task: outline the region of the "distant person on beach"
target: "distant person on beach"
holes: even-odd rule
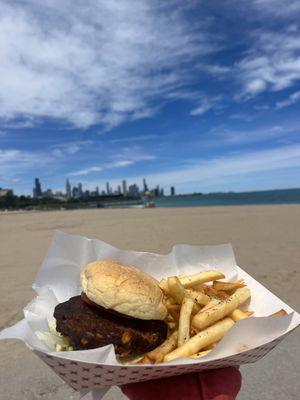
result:
[[[200,372],[154,380],[123,385],[121,388],[124,394],[131,400],[164,400],[168,399],[175,400],[235,400],[241,386],[241,375],[238,369],[232,367],[227,368],[203,371]]]

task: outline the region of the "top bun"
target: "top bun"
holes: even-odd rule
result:
[[[166,317],[167,311],[163,303],[163,294],[156,280],[144,272],[136,268],[110,260],[97,260],[87,265],[81,274],[81,284],[84,292],[91,301],[107,309],[111,309],[120,313],[136,318],[147,320],[162,320]]]

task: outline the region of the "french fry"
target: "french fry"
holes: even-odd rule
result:
[[[211,344],[203,349],[204,350],[211,350],[215,348],[218,344],[218,342],[215,342]]]
[[[178,305],[181,303],[176,303],[176,301],[171,297],[167,297],[166,299],[165,297],[164,303],[166,306],[166,308],[169,304],[171,306],[174,305]]]
[[[164,293],[164,294],[168,296],[169,295],[168,284],[167,280],[166,279],[162,279],[158,284],[160,288],[161,288]]]
[[[215,298],[211,298],[210,302],[205,306],[201,309],[201,312],[204,312],[212,308],[218,304],[220,304],[223,302],[219,299]],[[195,326],[191,325],[191,331],[198,333],[199,331],[199,329],[196,329]]]
[[[159,346],[145,355],[152,363],[157,363],[163,361],[164,356],[175,349],[177,347],[178,337],[178,331],[176,330],[170,335],[168,339],[167,339]]]
[[[222,319],[236,309],[240,305],[246,301],[251,295],[249,288],[244,287],[242,288],[238,288],[233,295],[232,295],[225,300],[220,302],[214,306],[203,311],[199,311],[192,319],[192,325],[197,329],[201,330],[209,326],[215,322]]]
[[[271,317],[277,317],[287,315],[287,313],[284,309],[280,309],[280,310],[275,313],[274,313],[268,316]]]
[[[189,288],[194,286],[200,284],[207,282],[225,278],[225,277],[222,273],[212,270],[210,271],[205,271],[191,275],[186,276],[179,278],[179,279],[181,283],[185,288]]]
[[[180,309],[180,305],[179,305],[166,304],[166,309],[167,307],[168,312],[172,317],[175,322],[178,322],[179,320]]]
[[[244,281],[240,280],[232,282],[222,282],[218,280],[226,277],[218,271],[210,270],[191,275],[181,275],[169,277],[160,281],[159,285],[164,293],[164,303],[168,311],[165,321],[168,325],[169,337],[160,346],[133,362],[143,364],[165,362],[181,357],[201,358],[207,354],[214,348],[236,321],[249,317],[254,313],[248,310],[244,311],[238,308],[251,296],[249,288],[245,286]],[[270,316],[278,316],[287,314],[283,309]]]
[[[168,278],[168,286],[170,294],[174,299],[177,303],[181,304],[184,298],[184,297],[188,295],[180,281],[177,276],[173,276]],[[193,313],[196,313],[200,311],[200,307],[198,304],[194,303],[193,309]]]
[[[210,301],[210,297],[201,292],[196,291],[192,289],[186,289],[186,292],[189,293],[190,297],[194,299],[194,301],[200,305],[207,305]]]
[[[189,357],[193,358],[199,358],[203,357],[209,353],[209,351],[210,353],[212,349],[207,349],[209,350],[204,350],[200,352],[194,354]]]
[[[140,360],[141,362],[144,356],[139,356],[135,358],[130,360],[131,361],[124,362],[124,365],[127,365],[136,364],[140,363]]]
[[[201,351],[197,353],[190,356],[192,358],[200,358],[206,355],[210,352],[216,347],[218,343],[216,342],[208,346]]]
[[[211,286],[204,286],[204,293],[212,298],[225,299],[229,297],[229,295],[227,292],[219,290],[216,289]]]
[[[190,336],[193,336],[199,332],[195,327],[191,326],[190,329]]]
[[[168,310],[174,310],[179,312],[180,311],[181,305],[177,304],[166,304],[167,311]]]
[[[208,304],[201,309],[201,312],[207,311],[209,309],[217,305],[218,304],[222,303],[222,300],[216,298],[212,298]]]
[[[172,322],[174,322],[174,319],[171,314],[167,314],[166,318],[165,319],[165,320],[167,323]]]
[[[177,322],[170,322],[166,323],[168,324],[169,331],[170,329],[171,331],[175,329],[177,324],[175,323]]]
[[[247,318],[254,313],[250,312],[251,311],[243,311],[239,309],[236,309],[230,313],[229,316],[230,317],[236,322],[243,319]]]
[[[171,352],[164,357],[164,361],[167,362],[180,357],[188,357],[198,352],[204,348],[217,341],[221,340],[229,329],[234,325],[234,321],[230,318],[227,317],[220,321],[219,321],[198,333],[181,346]]]
[[[169,293],[178,304],[181,304],[185,296],[185,290],[183,286],[181,284],[178,278],[179,277],[174,276],[168,278],[168,287]]]
[[[151,359],[147,356],[147,354],[143,356],[142,359],[141,359],[136,363],[139,364],[151,364],[153,363]]]
[[[190,288],[196,291],[204,293],[203,285],[202,284],[198,284],[193,286]]]
[[[231,292],[232,291],[236,290],[237,288],[244,287],[245,285],[243,280],[237,280],[239,281],[230,282],[226,282],[214,281],[213,284],[213,288],[219,291]]]
[[[190,336],[190,331],[191,315],[194,304],[194,300],[192,298],[188,297],[184,297],[181,308],[180,313],[179,321],[178,334],[178,346],[182,345],[189,340]]]

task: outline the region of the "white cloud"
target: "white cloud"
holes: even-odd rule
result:
[[[248,122],[250,122],[254,120],[258,116],[254,113],[253,113],[237,112],[239,113],[234,113],[229,116],[229,119],[234,120],[242,120]]]
[[[249,124],[244,124],[244,128],[239,128],[241,129],[227,127],[223,125],[217,125],[204,134],[197,138],[193,143],[194,149],[198,147],[201,152],[205,149],[209,150],[216,149],[230,149],[235,152],[237,151],[241,151],[251,144],[270,143],[281,143],[288,140],[290,144],[295,141],[299,134],[299,124],[296,122],[285,122],[281,125],[258,126],[255,128],[246,126]],[[246,117],[242,119],[246,121]]]
[[[196,68],[205,73],[216,77],[220,77],[228,75],[232,70],[232,68],[231,67],[217,64],[209,64],[199,63],[196,67]]]
[[[250,143],[257,143],[267,141],[273,139],[281,138],[292,131],[290,127],[283,128],[282,126],[275,125],[273,126],[256,129],[248,130],[246,129],[242,130],[228,130],[226,129],[216,130],[214,137],[214,141],[215,139],[219,145],[232,145]]]
[[[17,149],[0,150],[0,181],[4,183],[8,186],[20,176],[24,174],[24,172],[31,172],[32,175],[53,161],[53,157],[51,155],[43,153],[36,153],[28,151],[24,151]]]
[[[109,141],[112,143],[119,143],[136,142],[147,141],[149,140],[156,139],[160,136],[155,134],[150,134],[148,135],[132,136],[122,137],[124,138],[112,139]]]
[[[54,146],[50,146],[48,150],[25,150],[13,148],[4,150],[0,150],[0,182],[2,182],[9,186],[13,182],[21,182],[21,186],[25,187],[26,184],[31,186],[33,178],[37,174],[47,175],[51,171],[55,170],[57,174],[61,175],[61,167],[65,162],[66,164],[72,155],[78,157],[77,153],[86,147],[92,145],[92,141],[87,140],[85,141],[75,141],[58,144]],[[88,153],[83,152],[84,157],[88,156]]]
[[[216,106],[216,105],[221,99],[221,97],[220,96],[212,98],[205,97],[203,96],[199,106],[194,109],[190,112],[190,115],[195,116],[203,115],[203,114],[212,109]]]
[[[103,170],[103,167],[97,166],[93,166],[88,168],[79,170],[74,172],[68,175],[73,176],[81,176],[91,174],[89,173],[99,172]]]
[[[56,157],[60,157],[71,156],[76,154],[84,148],[85,148],[92,145],[94,141],[90,140],[85,140],[81,141],[74,141],[57,144],[53,146],[52,154]]]
[[[1,119],[1,125],[3,128],[14,129],[21,129],[34,127],[40,123],[40,120],[31,116],[27,115],[25,117],[26,119],[15,120],[11,121],[9,117],[0,115]],[[0,70],[1,68],[1,59],[0,61]],[[1,21],[0,23],[0,31],[1,29]],[[1,52],[1,47],[0,49],[0,54]]]
[[[73,172],[68,175],[73,176],[79,176],[88,175],[95,172],[100,172],[106,169],[121,168],[122,168],[135,164],[136,162],[143,161],[147,161],[155,159],[155,156],[149,155],[137,154],[133,154],[132,158],[130,159],[123,159],[116,161],[112,162],[108,162],[102,165],[94,166],[83,169]],[[123,156],[119,154],[119,155],[114,158],[122,157]]]
[[[13,148],[4,150],[0,150],[0,182],[2,186],[11,186],[13,183],[18,182],[18,188],[30,194],[34,176],[39,176],[46,181],[51,182],[62,179],[63,181],[66,176],[85,176],[103,171],[109,169],[121,169],[142,161],[146,162],[156,159],[156,155],[146,154],[139,146],[135,145],[119,149],[117,153],[108,148],[104,151],[101,158],[102,164],[98,165],[96,160],[99,160],[99,146],[89,139],[85,141],[79,141],[67,142],[51,147],[46,151],[42,151],[34,150],[30,151]],[[68,174],[65,170],[71,166],[75,169],[75,165],[87,166],[77,171]],[[93,162],[95,165],[86,165]]]
[[[196,108],[191,111],[190,114],[190,115],[195,116],[201,115],[205,113],[212,108],[212,104],[206,101],[202,101],[204,102]]]
[[[89,0],[79,5],[70,1],[47,0],[43,2],[33,0],[29,2],[18,2],[2,1],[0,8],[0,117],[6,121],[21,117],[31,121],[45,117],[56,118],[80,128],[85,128],[96,123],[101,123],[107,126],[116,126],[122,122],[152,115],[157,109],[152,100],[159,96],[167,95],[170,91],[179,90],[190,78],[186,66],[197,57],[201,57],[212,51],[214,45],[212,39],[208,40],[205,31],[208,23],[203,20],[199,30],[185,15],[185,10],[193,6],[193,1],[183,3],[178,0],[161,3],[159,0],[125,0],[121,1]]]
[[[280,109],[296,103],[299,99],[300,101],[300,91],[298,91],[293,93],[286,99],[281,101],[280,101],[276,103],[276,107]]]
[[[254,108],[259,111],[265,111],[270,109],[270,106],[267,104],[263,104],[259,105],[260,104],[256,105],[255,104]]]
[[[156,156],[150,154],[146,154],[143,149],[140,146],[136,145],[131,145],[133,146],[129,146],[119,149],[117,154],[113,154],[109,155],[110,159],[117,159],[118,161],[129,160],[134,162],[145,161],[150,161],[156,159]]]
[[[75,144],[70,144],[70,146],[66,149],[66,153],[72,155],[78,153],[81,148],[79,145],[74,143]]]
[[[246,85],[246,87],[245,89],[247,93],[254,94],[264,91],[266,88],[266,83],[264,80],[260,79],[252,79],[254,80],[250,80]]]
[[[25,159],[26,159],[25,155],[20,152],[21,151],[17,150],[11,149],[13,150],[0,150],[0,162],[3,163],[14,161],[18,157],[22,154],[22,158]]]
[[[174,101],[180,100],[187,101],[197,105],[197,107],[191,110],[190,115],[194,116],[201,115],[211,109],[215,108],[222,99],[222,95],[214,96],[207,95],[199,90],[185,90],[175,91],[177,90],[169,92],[167,95],[163,96],[169,100],[176,100]],[[199,66],[195,67],[199,69]]]
[[[289,0],[284,2],[284,4],[282,0],[253,0],[253,4],[258,8],[260,12],[266,12],[270,14],[274,15],[277,17],[285,17],[290,15],[293,16],[298,15],[296,14],[300,12],[300,5],[299,0]]]
[[[276,185],[276,171],[287,171],[292,168],[295,170],[300,168],[300,145],[294,145],[284,146],[267,150],[257,151],[235,154],[203,160],[196,162],[191,166],[181,167],[175,170],[167,172],[141,175],[135,176],[131,176],[128,182],[141,182],[145,176],[149,185],[154,187],[158,184],[162,186],[171,185],[184,185],[204,190],[208,187],[217,187],[227,181],[231,181],[232,189],[236,185],[240,184],[242,178],[252,176],[254,181],[258,174],[270,173],[273,176],[272,183]],[[91,181],[86,181],[85,184],[92,188],[98,184],[103,185],[106,183],[97,180],[97,182]],[[109,182],[114,186],[120,184],[119,179],[114,179]]]
[[[111,164],[110,164],[109,168],[115,168],[124,167],[134,164],[134,161],[130,160],[123,160],[115,162]]]
[[[253,43],[252,47],[248,53],[236,66],[235,71],[243,87],[241,95],[252,97],[266,90],[278,91],[292,86],[296,81],[300,80],[300,33],[299,29],[287,29],[284,31],[261,31],[254,32],[252,37]]]

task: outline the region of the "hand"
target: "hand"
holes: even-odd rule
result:
[[[129,384],[121,386],[122,392],[132,400],[164,400],[168,399],[177,400],[234,400],[239,392],[241,385],[241,375],[238,369],[232,367],[227,368],[203,371],[197,373],[193,373],[148,381]]]

